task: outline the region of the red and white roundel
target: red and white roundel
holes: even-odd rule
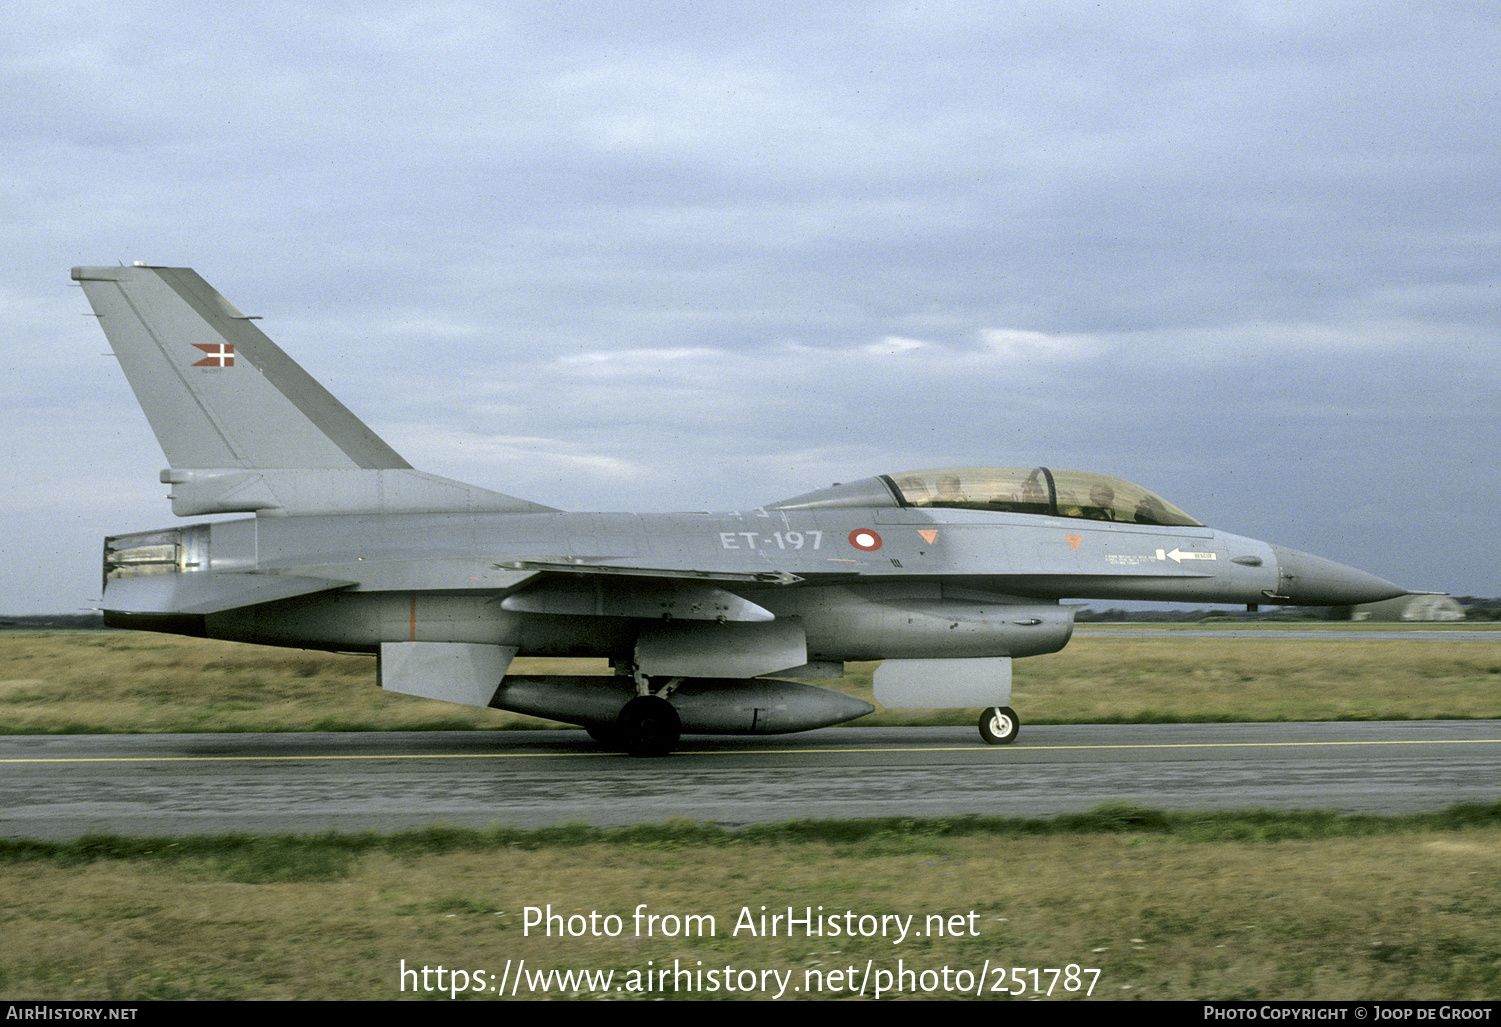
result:
[[[872,529],[860,528],[851,532],[848,537],[849,544],[859,550],[866,552],[873,552],[879,550],[882,546],[882,540],[879,534]]]

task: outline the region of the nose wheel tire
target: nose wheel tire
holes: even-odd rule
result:
[[[658,757],[667,755],[679,741],[681,728],[680,716],[670,702],[658,696],[645,695],[633,698],[624,706],[617,718],[615,726],[615,738],[633,756]]]
[[[992,707],[984,710],[978,722],[978,729],[985,742],[992,745],[1009,744],[1016,738],[1019,732],[1019,719],[1014,710],[1008,707]]]

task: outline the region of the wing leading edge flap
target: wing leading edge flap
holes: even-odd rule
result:
[[[117,613],[202,615],[304,595],[349,587],[354,582],[295,576],[241,573],[196,572],[184,574],[158,574],[111,579],[105,585],[102,605],[105,610]]]
[[[740,572],[704,571],[689,569],[640,567],[616,564],[585,563],[567,559],[552,560],[530,560],[501,562],[494,565],[497,569],[554,572],[575,575],[610,575],[641,578],[667,578],[685,581],[711,581],[779,585],[795,584],[805,579],[789,572],[776,570]]]

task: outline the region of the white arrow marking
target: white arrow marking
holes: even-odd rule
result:
[[[1158,550],[1159,558],[1168,557],[1181,564],[1185,560],[1217,560],[1217,554],[1212,552],[1207,553],[1201,552],[1186,552],[1177,548],[1164,554],[1162,550]]]

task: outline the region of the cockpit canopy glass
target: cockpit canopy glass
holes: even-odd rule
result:
[[[961,467],[898,473],[887,476],[904,506],[950,508],[1035,514],[1153,525],[1202,526],[1198,520],[1150,491],[1121,478],[1089,472],[1032,467]]]

